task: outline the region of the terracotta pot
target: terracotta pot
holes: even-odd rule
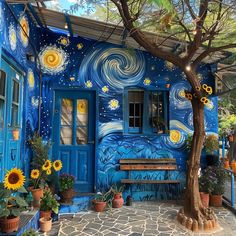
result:
[[[14,129],[13,128],[12,133],[13,140],[19,140],[19,132],[20,134],[19,129]]]
[[[19,215],[18,217],[10,218],[11,219],[0,218],[0,226],[1,232],[7,233],[11,233],[18,230],[20,220]]]
[[[209,194],[208,193],[200,192],[200,195],[201,201],[204,207],[208,208],[209,206]]]
[[[122,197],[122,193],[118,193],[114,195],[114,198],[112,202],[112,207],[115,208],[121,208],[122,207],[124,203],[124,199]]]
[[[225,160],[224,163],[224,168],[229,169],[230,168],[229,161],[230,160]]]
[[[40,225],[40,230],[43,232],[47,232],[51,230],[52,226],[52,218],[50,217],[46,218],[44,217],[39,219]]]
[[[216,207],[221,207],[222,205],[222,195],[210,195],[210,205]]]
[[[65,191],[61,192],[61,198],[62,196],[61,201],[63,203],[72,203],[72,198],[74,197],[75,193],[73,189],[68,189]]]
[[[51,210],[49,211],[40,211],[40,218],[50,218],[51,216],[52,211]]]
[[[43,189],[39,188],[40,189],[33,189],[33,187],[30,187],[29,189],[31,192],[34,199],[34,200],[39,201],[41,200],[41,197],[43,197]]]
[[[94,203],[94,208],[96,212],[103,212],[105,210],[106,206],[107,203],[105,202],[101,202],[96,201],[92,202]]]

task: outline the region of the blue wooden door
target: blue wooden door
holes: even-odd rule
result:
[[[2,55],[1,61],[0,78],[0,166],[1,170],[0,178],[1,180],[6,172],[3,170],[8,170],[14,167],[22,168],[21,154],[20,153],[21,137],[22,110],[23,74],[14,66]],[[13,139],[13,130],[19,130],[19,139]]]
[[[95,150],[95,93],[93,92],[74,90],[59,90],[55,92],[55,100],[53,124],[53,159],[61,159],[63,166],[62,172],[69,173],[76,177],[76,181],[75,188],[77,192],[94,192],[94,172]]]

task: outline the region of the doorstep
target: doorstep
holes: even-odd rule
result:
[[[79,194],[75,196],[72,200],[72,204],[66,204],[60,203],[59,215],[61,215],[71,213],[77,213],[81,211],[84,211],[89,209],[91,205],[91,201],[94,195],[93,193],[79,193]]]
[[[19,228],[17,232],[9,233],[10,234],[2,233],[0,231],[0,236],[21,236],[26,230],[31,229],[35,229],[37,230],[39,226],[38,222],[39,220],[39,212],[38,210],[35,210],[27,212],[22,212],[20,216],[20,224]]]

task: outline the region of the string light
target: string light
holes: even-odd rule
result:
[[[64,28],[67,29],[68,29],[68,26],[66,22]]]
[[[190,71],[191,69],[190,65],[188,65],[185,67],[186,71]]]

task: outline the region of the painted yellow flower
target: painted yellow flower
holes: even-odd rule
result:
[[[31,177],[33,179],[37,179],[39,177],[39,173],[40,174],[38,169],[33,169],[31,172],[30,178]]]
[[[62,162],[59,160],[57,160],[53,162],[53,167],[55,171],[60,171],[62,168]]]
[[[151,80],[149,78],[145,78],[143,84],[147,86],[151,84]]]
[[[192,100],[192,94],[190,93],[185,93],[185,97],[189,100]]]
[[[21,169],[14,168],[7,172],[6,176],[5,174],[4,183],[4,187],[10,190],[17,190],[22,187],[23,187],[25,181],[25,177]]]
[[[43,166],[42,167],[43,170],[46,170],[51,169],[52,165],[52,164],[50,160],[46,160]]]
[[[83,48],[83,44],[82,43],[78,43],[77,46],[77,47],[79,50]]]
[[[205,91],[208,86],[205,84],[203,84],[202,87]]]
[[[206,99],[204,102],[205,105],[209,103],[209,99]]]
[[[69,44],[69,40],[67,38],[63,37],[62,36],[59,40],[59,43],[65,46],[67,46]]]
[[[181,132],[177,130],[171,130],[170,133],[170,138],[171,142],[176,143],[178,143],[181,139]]]
[[[46,170],[46,174],[49,175],[51,175],[52,171],[51,172],[51,168],[50,168]]]
[[[119,101],[115,99],[113,99],[109,101],[109,106],[108,107],[112,110],[117,110],[115,109],[119,108]]]
[[[102,89],[103,92],[105,93],[109,92],[109,90],[108,86],[103,86]]]
[[[207,86],[206,91],[210,96],[212,93],[212,87],[211,86]]]
[[[70,77],[70,81],[75,81],[75,77]]]
[[[198,85],[196,88],[196,91],[200,91],[201,89]]]
[[[91,81],[89,79],[85,84],[86,87],[88,88],[92,88],[93,85]]]
[[[77,105],[77,109],[80,114],[87,114],[87,100],[79,100]]]

